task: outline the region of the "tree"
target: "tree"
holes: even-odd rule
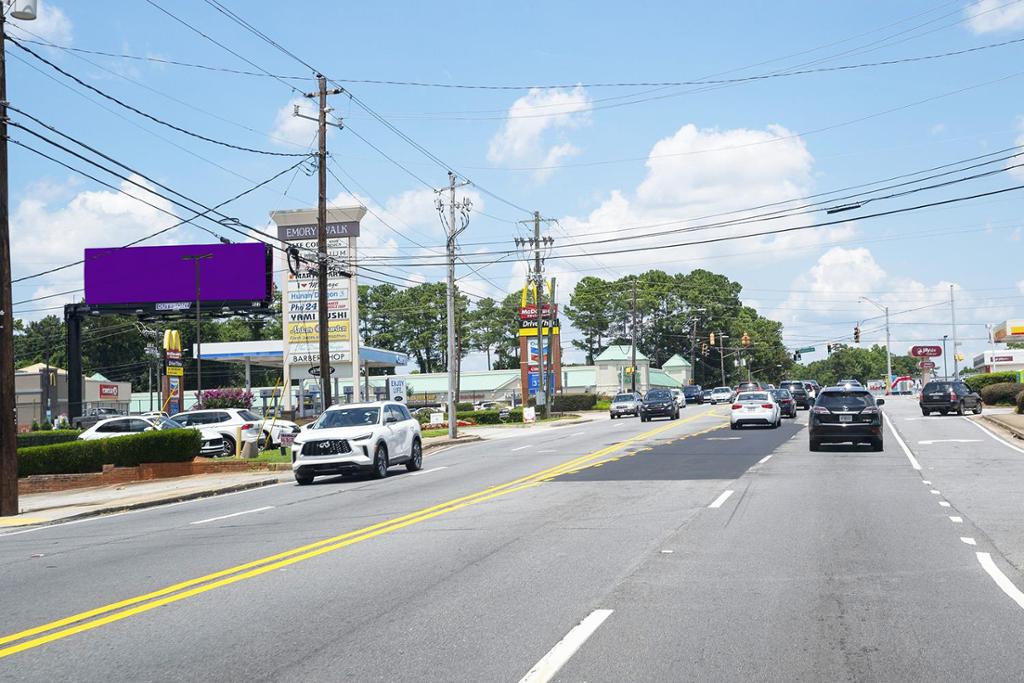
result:
[[[505,318],[506,311],[491,298],[483,298],[478,301],[475,307],[468,315],[468,334],[472,348],[486,353],[488,370],[492,368],[491,356],[492,350],[502,339],[507,327],[507,322]]]
[[[586,352],[587,364],[593,364],[595,356],[603,350],[603,340],[607,337],[611,323],[611,308],[609,298],[612,284],[598,277],[587,276],[577,283],[570,297],[570,302],[565,312],[576,328],[582,334],[582,339],[572,341],[573,346]]]

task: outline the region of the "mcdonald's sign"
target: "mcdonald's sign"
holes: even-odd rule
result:
[[[163,346],[165,351],[179,353],[179,357],[182,350],[182,345],[180,331],[169,329],[164,332]]]

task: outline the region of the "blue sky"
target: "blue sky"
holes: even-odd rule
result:
[[[475,253],[509,249],[530,209],[560,221],[547,229],[559,244],[582,244],[616,234],[641,252],[550,261],[564,294],[582,275],[619,276],[654,266],[681,272],[704,266],[741,282],[746,301],[786,323],[787,341],[796,346],[841,339],[876,311],[856,299],[864,293],[902,313],[893,317],[894,350],[950,333],[948,306],[938,306],[956,286],[962,351],[969,357],[985,347],[985,324],[1021,314],[1024,290],[1021,196],[1017,193],[897,216],[857,221],[857,215],[1020,184],[1024,175],[1011,172],[863,207],[841,225],[703,246],[664,248],[693,235],[635,239],[651,228],[619,233],[610,230],[693,219],[887,178],[1023,144],[1021,43],[931,61],[768,79],[716,87],[595,87],[577,84],[705,80],[932,55],[1024,37],[1024,2],[776,3],[541,3],[244,3],[224,3],[313,67],[319,68],[421,145],[478,185],[466,189],[476,208],[463,239],[465,261],[491,260]],[[292,159],[234,151],[170,131],[95,96],[9,45],[8,94],[11,103],[189,196],[214,204],[291,165]],[[296,88],[312,90],[312,80],[285,81],[27,45],[82,80],[179,126],[235,144],[280,152],[303,151],[312,140],[312,128],[290,115]],[[349,129],[331,133],[332,167],[357,198],[385,219],[366,218],[359,248],[384,271],[413,280],[442,278],[442,270],[388,257],[415,257],[444,242],[431,191],[412,174],[437,187],[446,183],[445,170],[371,117],[344,94],[331,101]],[[10,152],[15,277],[80,258],[82,247],[122,244],[173,222],[170,217],[15,147]],[[254,71],[253,67],[145,2],[94,4],[41,1],[41,19],[11,34],[78,48]],[[264,70],[283,76],[309,77],[309,69],[238,26],[204,1],[156,2]],[[273,210],[313,205],[316,179],[297,172],[231,205],[230,214],[262,227]],[[473,272],[460,266],[465,290],[496,297],[522,280],[523,265],[511,260]],[[15,302],[80,287],[81,271],[71,269],[15,285]],[[368,79],[460,84],[553,86],[528,91],[457,89],[359,83]],[[821,221],[823,213],[715,231],[714,236]],[[163,235],[164,242],[209,242],[210,234],[186,227]],[[25,318],[42,316],[67,296],[16,306]],[[867,342],[885,338],[876,319],[863,323]],[[329,195],[342,204],[354,201],[333,177]],[[406,168],[402,170],[355,136],[360,135]],[[11,137],[29,143],[31,137],[15,128]],[[587,251],[608,251],[614,244],[593,244]],[[581,253],[579,245],[555,253]]]

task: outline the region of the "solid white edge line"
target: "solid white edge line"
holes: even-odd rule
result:
[[[732,490],[726,490],[715,499],[708,507],[712,509],[720,508],[724,502],[735,492]]]
[[[418,471],[410,474],[409,476],[416,476],[437,471],[442,470],[447,468],[447,466],[440,466],[432,468]]]
[[[259,508],[224,515],[197,521],[190,522],[190,525],[196,525],[235,517],[247,514],[259,512],[275,508],[272,506],[264,506]]]
[[[767,462],[772,456],[772,454],[770,454],[759,460],[757,464],[763,464]]]
[[[511,449],[513,452],[522,450],[530,447],[529,445],[526,445]]]
[[[978,422],[970,419],[964,415],[963,419],[977,427],[994,440],[1015,451],[1024,454],[1024,450],[1008,442]]]
[[[989,553],[983,552],[977,552],[976,555],[981,565],[984,569],[1006,595],[1016,602],[1018,606],[1024,609],[1024,595],[1002,571],[996,566]]]
[[[922,467],[908,447],[893,425],[891,419],[886,419],[885,423],[910,462],[913,469],[920,471]]]
[[[596,609],[567,633],[526,675],[520,679],[520,683],[545,683],[551,680],[557,673],[589,638],[614,611],[610,609]]]

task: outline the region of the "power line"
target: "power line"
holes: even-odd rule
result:
[[[156,123],[186,135],[214,144],[228,148],[262,155],[280,157],[308,157],[306,153],[289,153],[264,150],[242,146],[220,140],[197,133],[159,118],[119,99],[86,82],[27,47],[21,44],[19,40],[7,36],[9,41],[14,45],[81,86],[122,107]]]

